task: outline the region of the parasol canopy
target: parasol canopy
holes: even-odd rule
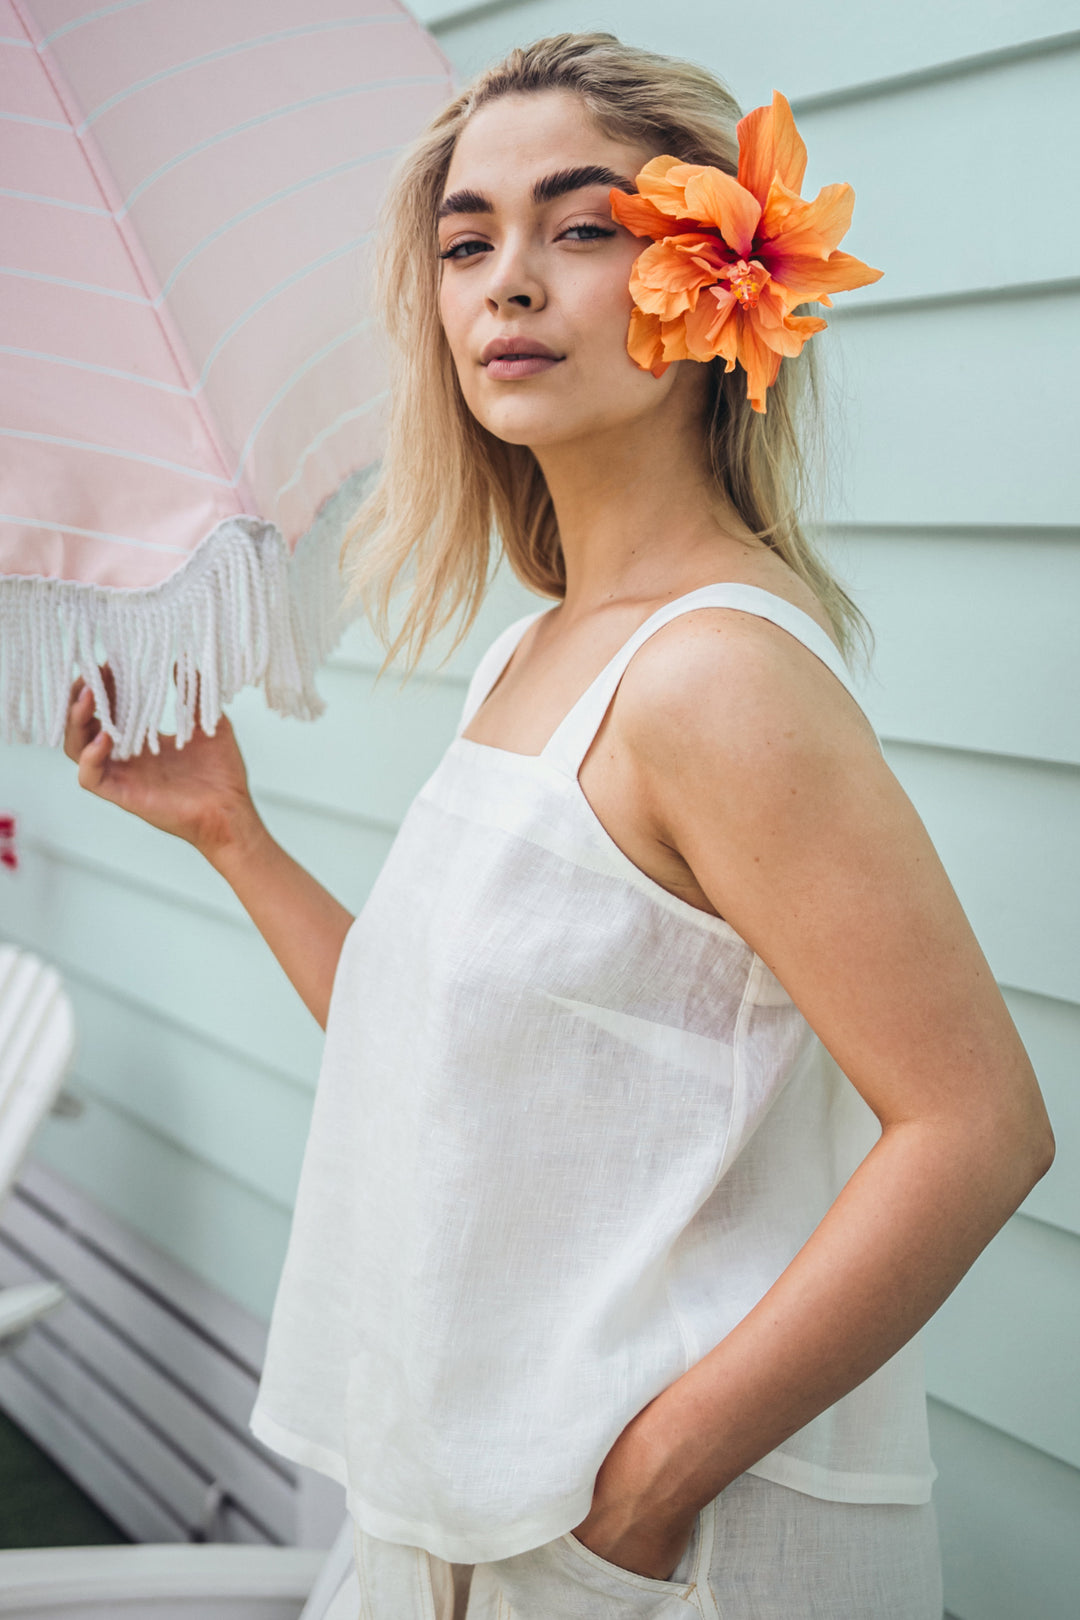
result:
[[[175,726],[181,746],[199,718],[208,731],[241,685],[259,683],[275,710],[309,718],[323,710],[312,674],[343,628],[338,556],[343,529],[379,451],[387,377],[369,302],[373,221],[395,156],[453,90],[451,70],[436,44],[396,0],[0,0],[0,737],[59,745],[74,674],[91,684],[117,758],[156,746],[175,671]],[[112,716],[97,664],[109,661],[117,689]]]

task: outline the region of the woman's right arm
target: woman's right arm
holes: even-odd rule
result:
[[[258,815],[249,792],[246,771],[230,722],[223,714],[212,737],[199,728],[181,750],[170,737],[161,737],[158,755],[146,750],[124,762],[111,759],[111,740],[95,717],[92,691],[80,680],[72,687],[63,750],[78,763],[80,785],[165,831],[189,841],[230,884],[312,1015],[325,1028],[333,980],[342,946],[354,917],[271,837]],[[113,682],[107,668],[102,670],[111,699]]]

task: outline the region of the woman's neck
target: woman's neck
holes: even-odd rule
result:
[[[750,549],[760,549],[743,522],[718,491],[706,463],[699,404],[694,399],[684,405],[669,395],[662,409],[628,424],[533,449],[552,495],[565,560],[567,587],[561,616],[574,620],[614,600],[650,599],[689,587],[684,583],[712,570],[718,579]]]

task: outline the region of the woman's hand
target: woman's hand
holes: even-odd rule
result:
[[[606,1456],[597,1475],[590,1512],[571,1534],[604,1560],[635,1573],[661,1580],[669,1579],[688,1547],[700,1504],[678,1503],[673,1477],[678,1471],[673,1447],[655,1432],[659,1426],[649,1420],[651,1403],[627,1424]]]
[[[229,720],[222,715],[212,737],[199,726],[181,750],[170,736],[161,737],[158,755],[146,750],[124,762],[111,759],[111,740],[94,715],[93,693],[80,679],[72,686],[63,749],[78,765],[78,780],[84,788],[195,846],[225,879],[251,917],[304,1002],[321,1027],[325,1028],[336,967],[353,915],[274,841],[255,809],[248,788],[246,770]],[[110,705],[115,705],[114,681],[107,664],[101,669]]]
[[[257,819],[248,789],[246,771],[230,722],[223,714],[212,737],[199,727],[181,750],[173,737],[163,735],[157,755],[147,749],[125,761],[111,759],[112,740],[95,715],[93,690],[80,679],[72,686],[65,728],[64,752],[78,764],[79,785],[163,830],[189,842],[211,859],[243,829]],[[102,665],[102,675],[111,704],[115,701],[114,679],[108,665]]]

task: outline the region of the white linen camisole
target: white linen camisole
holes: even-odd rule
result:
[[[631,656],[657,628],[695,607],[731,607],[766,618],[800,640],[855,696],[843,661],[827,634],[804,612],[756,586],[717,583],[669,601],[632,633],[535,757],[510,752],[460,736],[538,613],[521,618],[493,641],[470,683],[457,735],[408,810],[378,878],[345,940],[333,985],[322,1066],[251,1431],[271,1448],[342,1483],[353,1519],[369,1534],[467,1564],[508,1557],[559,1537],[586,1518],[599,1465],[628,1420],[724,1337],[765,1293],[804,1243],[880,1132],[877,1121],[769,969],[728,923],[674,896],[639,869],[605,832],[576,775]],[[752,1467],[749,1472],[818,1497],[847,1502],[926,1502],[932,1482],[920,1346],[916,1338],[862,1384]]]

